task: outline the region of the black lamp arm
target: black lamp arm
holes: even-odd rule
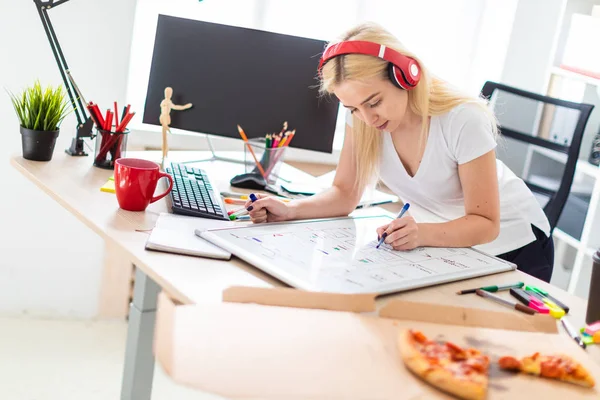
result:
[[[36,5],[43,26],[61,75],[74,111],[77,121],[77,133],[70,148],[66,152],[72,155],[86,155],[83,149],[83,137],[92,137],[93,120],[87,114],[84,107],[81,94],[76,86],[70,73],[69,68],[48,15],[47,10],[67,2],[68,0],[49,1],[33,0]]]

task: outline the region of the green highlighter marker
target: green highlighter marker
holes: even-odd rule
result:
[[[533,290],[532,287],[526,286],[526,292],[535,297],[544,303],[549,309],[549,314],[555,318],[558,319],[562,318],[565,314],[565,311],[560,307],[548,298]]]
[[[561,308],[567,313],[569,312],[569,307],[555,298],[549,294],[548,293],[548,292],[536,287],[532,286],[526,286],[526,290],[534,292],[548,299],[554,303],[556,305]]]
[[[521,288],[525,285],[524,284],[523,282],[517,282],[519,283],[501,286],[493,285],[479,288],[463,290],[456,293],[460,295],[464,294],[475,293],[477,289],[483,290],[489,292],[496,292],[506,290],[513,288]]]

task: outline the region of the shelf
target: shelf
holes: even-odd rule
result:
[[[599,87],[600,89],[600,79],[570,71],[559,67],[553,67],[550,72],[555,75],[575,80],[584,82],[587,84]]]
[[[553,234],[556,238],[564,242],[578,250],[582,247],[582,245],[580,241],[557,227],[554,228]]]
[[[578,251],[583,251],[586,256],[591,257],[595,254],[598,249],[586,246],[585,246],[577,239],[573,237],[567,233],[556,227],[553,232],[553,238],[557,239],[566,243]]]
[[[598,175],[600,171],[600,166],[596,166],[587,161],[583,160],[578,160],[577,166],[576,168],[582,172],[592,177],[598,177]]]
[[[592,177],[593,178],[597,178],[600,173],[600,167],[596,166],[585,160],[579,159],[577,163],[576,172],[580,172]],[[545,148],[535,146],[531,149],[536,152],[554,160],[562,163],[566,163],[567,155],[563,153],[559,153]]]

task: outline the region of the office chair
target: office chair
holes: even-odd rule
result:
[[[512,143],[520,143],[521,154],[526,156],[515,163],[515,158],[506,163],[518,176],[518,169],[522,167],[522,178],[541,204],[553,231],[558,222],[570,192],[580,151],[581,142],[588,119],[594,106],[589,104],[578,103],[563,100],[526,91],[495,82],[487,81],[482,88],[481,95],[489,101],[497,117],[502,137],[509,138]],[[533,165],[531,161],[533,156],[532,152],[543,154],[550,159],[564,161],[563,173],[555,172],[552,181],[530,173],[537,168],[543,175],[551,169],[546,166]],[[503,140],[499,146],[501,152]],[[519,150],[510,154],[515,155]]]

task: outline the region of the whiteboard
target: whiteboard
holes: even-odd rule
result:
[[[252,224],[238,227],[215,229],[198,232],[200,236],[293,287],[312,291],[346,293],[373,293],[384,294],[476,277],[515,269],[516,265],[471,248],[419,248],[409,251],[395,251],[385,242],[378,250],[376,228],[392,221],[392,216],[365,216],[264,224]]]

